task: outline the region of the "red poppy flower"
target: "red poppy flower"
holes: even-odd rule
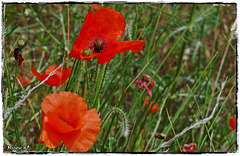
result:
[[[113,59],[114,55],[125,52],[125,51],[130,50],[136,53],[141,51],[146,41],[139,40],[133,41],[124,41],[118,42],[122,37],[124,33],[126,25],[126,22],[123,16],[117,11],[110,8],[101,8],[94,14],[93,10],[90,11],[85,18],[84,23],[78,37],[77,38],[70,53],[70,56],[76,58],[76,59],[89,60],[94,57],[98,57],[98,63],[103,64],[108,62]]]
[[[65,70],[65,67],[63,66],[55,72],[48,80],[44,82],[45,84],[55,86],[59,86],[65,82],[67,80],[71,73],[72,69],[71,67],[70,69],[70,67]],[[45,70],[45,74],[44,74],[38,72],[33,68],[31,68],[32,73],[41,81],[42,81],[48,77],[50,73],[54,71],[55,69],[59,67],[59,65],[51,65]]]
[[[26,77],[25,78],[24,80],[23,76],[18,75],[17,78],[23,86],[30,84],[32,80],[30,78]]]
[[[101,120],[98,114],[96,109],[87,110],[87,105],[84,99],[77,94],[69,92],[62,91],[56,94],[50,94],[45,97],[41,105],[42,111],[43,113],[40,136],[38,141],[45,144],[49,148],[55,148],[60,145],[62,140],[66,148],[71,152],[85,152],[89,150],[93,145],[100,130]]]
[[[151,113],[153,113],[157,111],[161,109],[155,104],[152,103],[154,102],[150,102],[150,104],[147,98],[146,98],[144,102],[144,106],[147,107],[149,105],[151,106],[149,106],[151,109],[152,106]],[[148,112],[149,110],[150,109],[147,110]]]
[[[138,84],[139,91],[140,89],[144,90],[149,82],[151,78],[149,75],[143,75],[141,79],[140,78],[140,83],[137,79],[136,82],[137,86]],[[146,90],[146,91],[150,98],[151,96],[152,98],[152,91],[151,90],[155,85],[154,81],[151,81]]]
[[[230,120],[230,125],[232,129],[236,132],[236,118],[235,117],[231,117]]]
[[[182,149],[182,152],[193,152],[196,148],[197,147],[196,143],[191,143],[189,144],[184,144],[184,145],[183,149],[181,146]]]
[[[92,4],[92,8],[97,11],[98,9],[102,7],[102,4]]]

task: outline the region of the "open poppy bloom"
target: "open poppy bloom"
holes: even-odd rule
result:
[[[143,75],[141,79],[140,78],[140,83],[137,79],[136,82],[137,86],[138,84],[139,91],[140,89],[144,90],[149,82],[151,78],[149,75]],[[152,97],[152,91],[151,90],[155,85],[154,81],[151,81],[146,90],[148,95],[150,96],[148,97]]]
[[[149,105],[151,106],[149,106],[151,109],[152,106],[151,113],[153,113],[157,111],[161,109],[155,104],[152,103],[154,102],[150,102],[150,104],[147,98],[146,98],[144,102],[144,106],[147,107]],[[150,109],[147,110],[148,112],[149,110]]]
[[[38,141],[45,144],[49,148],[55,148],[60,145],[62,141],[66,147],[70,152],[86,152],[91,148],[95,141],[100,130],[101,120],[98,114],[96,109],[87,110],[87,105],[84,99],[77,94],[69,92],[62,91],[56,94],[50,94],[45,97],[41,105],[42,111],[43,113],[40,136]]]
[[[65,70],[65,67],[63,66],[55,72],[48,80],[44,82],[45,84],[55,86],[59,86],[65,82],[67,80],[71,73],[72,69],[71,67],[70,69],[70,67]],[[48,77],[50,73],[54,71],[55,69],[59,67],[59,65],[51,65],[45,70],[45,74],[40,73],[35,70],[37,69],[31,68],[32,73],[41,81],[42,81]]]
[[[235,117],[231,117],[230,120],[230,125],[232,129],[236,132],[236,118]]]
[[[118,42],[122,37],[125,31],[126,22],[123,16],[117,11],[110,8],[99,8],[96,13],[92,10],[87,14],[84,20],[84,23],[70,53],[70,56],[77,59],[88,60],[88,61],[94,57],[98,57],[98,63],[103,64],[108,62],[113,59],[114,55],[125,52],[125,51],[130,50],[136,53],[141,51],[146,41],[139,40],[133,41],[124,41]]]
[[[181,146],[182,149],[182,152],[193,152],[196,148],[197,147],[196,143],[191,143],[189,144],[184,144],[184,145],[183,149]]]
[[[23,86],[30,84],[32,80],[30,78],[26,77],[25,78],[24,80],[23,76],[18,75],[17,78]]]

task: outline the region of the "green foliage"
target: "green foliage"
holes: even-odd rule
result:
[[[113,60],[103,65],[98,65],[96,57],[88,61],[74,59],[68,55],[83,24],[85,16],[93,7],[89,4],[9,4],[4,4],[4,48],[3,52],[4,58],[3,113],[24,97],[28,91],[39,83],[35,76],[30,72],[32,67],[42,72],[50,65],[65,62],[65,66],[72,67],[72,72],[67,82],[59,87],[53,87],[46,85],[42,85],[32,92],[22,106],[14,110],[3,123],[4,139],[4,152],[9,152],[8,146],[22,147],[21,152],[31,151],[36,152],[68,152],[64,145],[55,149],[49,149],[43,144],[38,143],[41,127],[41,102],[49,93],[56,93],[63,90],[76,93],[85,99],[88,105],[89,109],[96,108],[102,121],[101,129],[95,142],[89,152],[148,152],[157,148],[164,142],[172,138],[186,127],[204,118],[208,117],[216,103],[216,98],[221,88],[221,84],[227,77],[229,78],[220,99],[220,106],[212,120],[206,124],[189,131],[175,141],[168,147],[159,152],[165,151],[169,148],[169,152],[180,152],[179,147],[189,143],[197,143],[196,152],[236,152],[236,134],[229,125],[229,117],[237,117],[236,104],[236,39],[231,31],[232,25],[236,19],[236,4],[223,4],[219,5],[209,4],[104,4],[104,7],[110,7],[120,12],[126,20],[127,25],[125,34],[121,40],[145,40],[145,46],[141,52],[135,53],[128,51],[114,56]],[[136,80],[140,80],[143,74],[151,76],[151,80],[156,83],[152,90],[153,96],[149,99],[146,89],[139,91]],[[22,50],[24,61],[22,66],[18,66],[17,62],[14,58],[14,50],[20,40],[27,43]],[[22,86],[17,82],[17,75],[22,75],[32,78],[32,82],[28,85]],[[147,98],[161,109],[154,113],[149,112],[150,106],[145,107],[143,101]],[[154,136],[161,133],[167,136],[163,141]],[[49,52],[49,57],[45,59],[45,54]],[[92,52],[85,50],[87,56]],[[169,121],[166,109],[171,117]],[[22,148],[30,146],[25,150]]]

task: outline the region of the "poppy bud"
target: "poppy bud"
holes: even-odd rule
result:
[[[119,148],[123,146],[124,146],[125,143],[127,139],[126,138],[124,135],[121,135],[118,141],[118,146]]]

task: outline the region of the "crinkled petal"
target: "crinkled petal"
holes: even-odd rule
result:
[[[79,125],[80,124],[79,121],[83,121],[81,119],[87,111],[87,105],[84,99],[77,94],[70,92],[60,91],[59,93],[55,94],[50,94],[45,97],[41,105],[41,107],[44,113],[48,114],[49,111],[54,112],[60,116],[64,117],[69,120],[71,121],[71,126],[75,128],[80,128]]]
[[[82,126],[80,135],[78,136],[76,140],[74,140],[63,138],[63,141],[65,145],[70,152],[85,152],[89,150],[91,148],[95,141],[100,130],[101,120],[98,115],[97,111],[95,108],[88,111],[87,112],[84,116],[82,120]]]
[[[72,151],[71,148],[75,142],[76,142],[78,138],[81,133],[81,129],[77,129],[77,130],[72,131],[68,133],[62,135],[63,141],[65,145],[70,152],[82,152],[80,151]]]
[[[58,115],[58,112],[54,113],[49,111],[47,115],[48,119],[48,123],[51,127],[53,129],[57,132],[62,135],[63,134],[64,134],[74,131],[74,128],[70,125],[71,121],[71,119],[67,118],[66,117],[62,115],[63,116]]]
[[[45,114],[44,112],[43,112],[41,131],[40,136],[38,141],[41,143],[43,143],[49,148],[55,148],[60,145],[62,138],[61,140],[61,135],[57,133],[56,132],[56,131],[51,128],[48,123],[47,124],[48,119]]]

